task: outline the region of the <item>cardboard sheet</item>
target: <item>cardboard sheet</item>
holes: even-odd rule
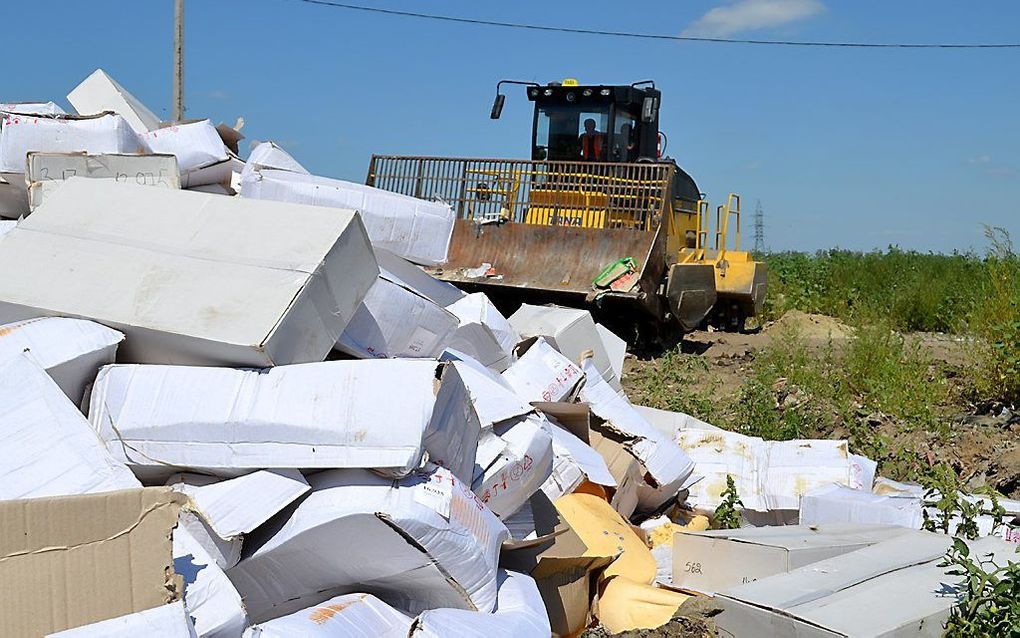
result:
[[[450,340],[450,347],[463,352],[471,356],[498,372],[504,371],[513,361],[513,349],[520,340],[519,335],[499,312],[484,293],[474,293],[465,296],[446,308],[459,318],[459,327]]]
[[[90,321],[57,317],[44,317],[0,326],[0,361],[23,353],[45,370],[75,405],[80,405],[84,396],[85,388],[95,380],[100,367],[114,362],[117,348],[124,338],[122,333]]]
[[[360,358],[437,358],[445,349],[458,325],[458,318],[429,299],[419,294],[390,272],[382,269],[378,279],[369,291],[361,305],[337,342],[337,349],[347,354]]]
[[[957,599],[951,585],[960,578],[946,574],[948,567],[937,567],[952,540],[946,536],[909,530],[904,535],[866,548],[722,592],[715,598],[724,611],[716,617],[721,637],[767,635],[779,638],[810,636],[865,636],[930,637],[941,636],[943,625]],[[1016,546],[995,538],[986,538],[970,543],[972,555],[989,554],[1002,565],[1008,559],[1015,560]]]
[[[348,638],[352,636],[363,636],[367,638],[407,638],[412,619],[370,594],[353,593],[336,597],[286,616],[254,625],[245,631],[242,638],[291,638],[298,636],[305,638]]]
[[[173,553],[174,571],[182,578],[184,585],[184,602],[189,615],[193,618],[197,635],[201,638],[236,638],[248,625],[247,615],[240,596],[221,568],[189,531],[178,526],[173,535]]]
[[[164,605],[181,598],[181,580],[173,571],[171,538],[183,497],[166,488],[146,488],[80,496],[0,501],[0,594],[5,610],[0,616],[0,636],[40,636]]]
[[[437,408],[436,375],[442,373],[441,396],[446,385],[462,386],[459,375],[434,361],[375,360],[367,361],[334,361],[257,370],[171,366],[114,365],[102,369],[93,389],[89,417],[95,431],[113,455],[147,476],[167,476],[175,467],[232,475],[258,468],[372,468],[392,476],[404,476],[419,466],[427,449],[433,459],[447,463],[455,471],[461,471],[460,455],[473,455],[474,436],[462,416],[468,408],[465,397],[452,397],[464,402]],[[391,400],[397,388],[401,401]]]
[[[575,493],[563,497],[555,502],[555,506],[560,515],[578,535],[587,547],[587,555],[617,555],[616,560],[603,571],[602,580],[618,576],[622,576],[632,581],[645,584],[652,584],[656,576],[656,563],[645,543],[622,517],[604,500],[591,494]]]
[[[0,361],[0,452],[0,500],[94,493],[140,487],[139,482],[126,466],[115,459],[99,441],[83,416],[48,375],[36,363],[22,355]]]
[[[190,616],[185,609],[182,600],[173,603],[68,630],[50,634],[46,638],[135,638],[141,636],[158,636],[162,638],[198,638]]]
[[[492,612],[496,601],[496,565],[501,543],[509,537],[506,528],[470,490],[445,469],[433,466],[395,482],[365,470],[332,470],[309,476],[312,491],[288,517],[268,526],[263,542],[254,542],[251,554],[228,572],[246,602],[250,614],[257,623],[287,614],[344,593],[371,593],[390,604],[415,614],[438,606]],[[359,539],[356,546],[335,541],[339,538]]]
[[[673,550],[673,585],[711,595],[716,592],[781,573],[785,573],[803,566],[870,546],[912,532],[905,528],[890,526],[854,524],[802,525],[683,532],[675,535]]]
[[[28,154],[26,178],[28,185],[30,209],[34,211],[45,201],[46,197],[72,177],[81,177],[173,189],[180,189],[180,182],[176,158],[171,155],[129,154],[108,154],[90,155],[83,153],[33,153]]]
[[[524,574],[500,569],[498,579],[497,608],[491,613],[475,612],[457,609],[436,609],[423,612],[414,620],[408,636],[412,638],[502,638],[545,637],[551,634],[550,624],[542,598],[534,579]]]
[[[48,116],[13,114],[2,114],[3,122],[0,128],[0,172],[25,174],[28,152],[85,152],[90,154],[113,153],[131,153],[139,151],[139,144],[135,135],[126,121],[118,115],[108,113],[81,117],[64,115]]]
[[[690,596],[644,583],[635,582],[622,576],[609,579],[604,585],[598,600],[596,614],[602,626],[608,631],[615,634],[631,630],[654,629],[667,623]]]
[[[242,178],[241,197],[357,210],[360,214],[373,245],[386,249],[410,261],[423,265],[439,265],[446,261],[456,215],[449,205],[414,198],[351,182],[272,169],[262,169]]]
[[[106,111],[110,111],[121,115],[136,134],[142,134],[160,127],[160,120],[155,114],[101,69],[97,69],[68,94],[67,99],[80,115],[90,115]]]
[[[147,363],[235,365],[256,367],[323,360],[330,350],[379,273],[362,226],[353,212],[241,200],[213,195],[73,178],[56,191],[45,205],[10,232],[0,247],[0,270],[10,274],[0,279],[0,323],[49,315],[61,315],[92,319],[123,332],[128,338],[119,354],[122,361]]]

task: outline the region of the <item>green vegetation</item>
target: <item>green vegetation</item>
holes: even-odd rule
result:
[[[946,624],[944,636],[948,638],[992,638],[1020,636],[1020,562],[1009,561],[1003,566],[990,559],[971,555],[971,550],[963,539],[956,537],[940,567],[951,567],[946,574],[963,577],[958,590],[959,601],[954,607]]]
[[[976,392],[982,398],[990,397],[1015,405],[1020,403],[1020,260],[1007,233],[1003,229],[990,228],[985,231],[992,247],[986,262],[987,276],[981,288],[982,303],[971,312],[971,323],[974,333],[982,339],[978,346],[977,358]]]
[[[715,510],[712,517],[712,529],[736,529],[742,527],[742,519],[740,510],[744,505],[740,499],[733,479],[731,475],[727,475],[726,482],[726,488],[722,493],[722,502]]]
[[[975,540],[979,537],[978,518],[983,515],[989,515],[993,518],[992,535],[1002,525],[1006,512],[999,502],[998,495],[994,490],[985,489],[986,499],[976,498],[967,498],[956,474],[948,465],[940,464],[921,477],[921,481],[926,489],[924,498],[923,529],[929,531],[950,534],[965,540]],[[935,514],[929,514],[929,509],[934,510]]]

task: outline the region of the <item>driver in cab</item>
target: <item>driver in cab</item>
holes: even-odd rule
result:
[[[587,118],[584,122],[584,132],[579,137],[581,158],[586,161],[600,161],[603,157],[603,152],[605,139],[604,134],[596,130],[596,121],[592,118]]]

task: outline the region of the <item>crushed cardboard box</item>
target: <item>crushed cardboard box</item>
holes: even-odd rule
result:
[[[445,350],[459,323],[457,317],[428,298],[420,295],[394,274],[381,267],[379,276],[337,342],[337,350],[359,358],[437,358]]]
[[[675,534],[673,549],[673,586],[711,595],[732,587],[796,569],[805,565],[860,549],[911,532],[903,527],[854,524],[804,525],[749,528],[730,530],[686,531]]]
[[[46,204],[6,235],[0,249],[0,270],[9,274],[0,280],[0,320],[5,323],[45,315],[62,315],[93,319],[128,335],[119,355],[126,362],[263,366],[320,361],[327,355],[379,273],[364,231],[356,213],[267,202],[254,202],[197,193],[73,178],[53,194]]]
[[[149,153],[175,155],[180,173],[181,184],[185,188],[218,183],[228,180],[232,169],[227,149],[218,131],[211,121],[205,120],[173,123],[139,135],[139,140]]]
[[[114,363],[118,345],[125,339],[122,333],[90,321],[58,317],[43,317],[0,326],[0,361],[24,353],[47,372],[69,399],[77,405],[81,404],[87,386],[93,383],[101,366]]]
[[[269,141],[255,145],[252,149],[241,173],[242,179],[259,169],[265,168],[283,170],[307,175],[311,173],[282,148],[273,142]]]
[[[67,113],[58,105],[54,102],[49,101],[45,102],[16,102],[0,103],[0,113],[15,113],[39,115],[63,115]]]
[[[435,278],[428,274],[419,266],[388,250],[375,246],[374,250],[380,267],[400,279],[404,285],[437,304],[446,308],[467,296],[465,293],[453,285]]]
[[[458,318],[460,324],[450,340],[450,348],[466,353],[497,372],[503,372],[513,363],[513,349],[521,339],[506,319],[495,307],[484,293],[474,293],[465,296],[446,308]]]
[[[590,313],[586,310],[556,306],[542,306],[523,304],[509,319],[509,323],[519,334],[522,339],[541,336],[547,340],[549,344],[573,362],[580,363],[589,350],[594,361],[594,366],[614,391],[620,391],[621,387],[619,379],[615,371],[615,364],[603,344],[603,340]]]
[[[72,177],[109,180],[118,183],[127,183],[173,189],[180,189],[180,182],[176,158],[171,155],[137,154],[107,154],[89,155],[85,153],[45,153],[33,152],[28,154],[26,177],[30,211],[38,208],[51,193]]]
[[[534,402],[561,402],[571,400],[584,382],[584,375],[580,367],[555,349],[541,336],[529,343],[520,345],[519,352],[527,345],[526,349],[503,373],[503,378],[523,399]]]
[[[174,572],[182,578],[184,587],[183,596],[186,609],[194,621],[196,634],[201,638],[236,638],[248,625],[248,619],[242,599],[222,569],[206,551],[200,542],[187,530],[178,526],[173,535],[173,550]]]
[[[114,365],[102,369],[93,388],[88,418],[109,452],[141,474],[158,479],[180,468],[230,476],[261,468],[371,468],[397,478],[417,469],[427,450],[432,459],[469,478],[479,426],[471,426],[463,416],[468,407],[463,389],[461,380],[455,368],[424,360],[374,360],[366,361],[333,361],[256,370],[178,366]],[[399,389],[400,401],[391,400],[394,390]]]
[[[592,412],[605,421],[601,427],[603,436],[616,436],[642,464],[646,472],[646,479],[638,489],[638,510],[652,511],[674,499],[694,470],[694,463],[681,447],[654,428],[634,409],[627,398],[619,394],[603,379],[594,360],[590,358],[585,360],[582,367],[587,381],[580,391],[581,399],[589,403]]]
[[[85,495],[0,501],[0,598],[4,602],[0,619],[0,636],[40,636],[145,610],[180,600],[183,582],[173,569],[171,536],[185,498],[166,488],[146,488]]]
[[[478,443],[475,474],[472,484],[473,491],[500,519],[516,512],[551,475],[553,464],[552,437],[548,430],[550,426],[543,416],[535,414],[528,415],[499,423],[482,433]]]
[[[851,522],[900,526],[920,530],[923,520],[921,498],[910,496],[883,496],[839,485],[829,485],[819,487],[805,493],[801,498],[799,513],[799,520],[802,525],[834,524]]]
[[[83,494],[133,488],[141,485],[128,468],[113,457],[96,437],[83,416],[45,371],[24,354],[0,361],[0,452],[0,500]]]
[[[350,182],[328,178],[272,169],[256,169],[241,179],[241,197],[355,210],[361,215],[373,245],[386,249],[410,261],[423,265],[439,265],[446,261],[456,215],[450,206],[442,203],[430,202]]]
[[[500,546],[509,533],[495,515],[462,483],[447,470],[432,466],[399,480],[387,479],[366,470],[332,470],[310,475],[311,493],[286,517],[264,531],[264,541],[253,543],[251,553],[227,573],[245,600],[250,615],[257,623],[284,615],[344,593],[370,592],[388,603],[415,614],[438,606],[492,612],[496,602],[496,567]],[[343,538],[359,540],[356,544],[336,542]]]
[[[31,152],[85,152],[91,154],[112,153],[116,154],[137,152],[138,140],[126,121],[117,114],[107,113],[85,116],[55,115],[50,116],[4,113],[2,127],[0,131],[0,173],[25,174],[27,155]]]

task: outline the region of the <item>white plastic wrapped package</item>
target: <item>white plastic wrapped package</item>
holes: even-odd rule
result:
[[[243,633],[243,638],[350,638],[354,636],[368,638],[407,638],[412,619],[370,594],[354,593],[335,597],[321,603],[286,616],[251,626]]]
[[[414,638],[546,638],[551,635],[550,623],[544,602],[535,582],[530,576],[516,572],[499,570],[498,598],[496,608],[492,614],[454,609],[437,609],[423,612],[415,619],[409,637]]]
[[[67,116],[41,116],[4,113],[2,127],[0,131],[0,172],[24,174],[28,152],[56,152],[60,153],[81,152],[92,154],[110,153],[115,154],[136,152],[139,148],[139,141],[127,122],[117,114],[104,114],[83,117]]]

